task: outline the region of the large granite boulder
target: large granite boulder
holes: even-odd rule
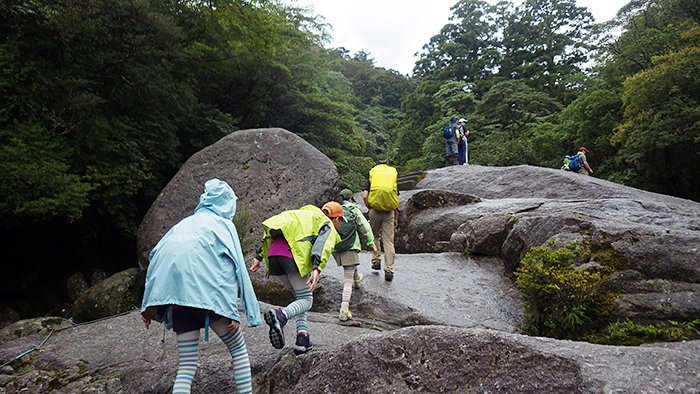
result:
[[[335,199],[339,190],[339,181],[336,167],[325,155],[298,136],[282,128],[243,130],[232,133],[192,156],[164,188],[145,216],[139,228],[137,240],[138,265],[145,270],[148,264],[148,254],[164,234],[174,225],[192,213],[197,204],[205,182],[215,177],[227,182],[238,196],[237,215],[246,218],[244,231],[255,240],[262,235],[260,224],[264,219],[287,209],[295,209],[308,204],[320,206],[326,202]]]
[[[558,248],[575,241],[589,246],[590,252],[580,264],[601,264],[614,271],[610,283],[612,290],[623,294],[618,301],[618,317],[645,323],[669,320],[694,320],[700,313],[700,203],[639,190],[595,178],[559,170],[528,166],[506,167],[486,167],[470,165],[431,170],[413,191],[400,193],[401,207],[406,207],[410,214],[402,214],[396,237],[396,251],[404,253],[437,252],[448,250],[477,255],[495,256],[502,259],[507,274],[511,275],[530,248],[555,243]],[[412,201],[427,192],[432,196],[442,193],[443,199],[455,202],[442,207],[430,206]],[[469,196],[458,200],[454,196]]]

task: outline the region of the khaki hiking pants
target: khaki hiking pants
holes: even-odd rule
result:
[[[395,211],[382,211],[371,209],[369,211],[369,219],[372,231],[374,235],[375,244],[379,252],[372,255],[372,263],[378,262],[381,263],[381,252],[383,251],[385,255],[384,271],[395,273],[393,266],[395,257],[394,238],[395,229],[394,226],[394,215]]]

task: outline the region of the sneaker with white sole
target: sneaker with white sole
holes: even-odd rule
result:
[[[372,263],[372,269],[375,270],[380,270],[381,268],[381,262],[379,261],[377,261]]]
[[[362,281],[364,276],[363,274],[359,272],[355,272],[354,278],[353,280],[355,289],[359,289],[360,288],[360,284]]]
[[[281,309],[274,309],[276,310],[269,309],[264,315],[265,321],[270,327],[269,336],[272,346],[277,349],[282,349],[285,344],[285,339],[283,329],[284,326],[287,322],[287,318],[284,313]]]
[[[350,319],[352,319],[352,314],[349,310],[345,310],[341,309],[339,315],[339,320],[344,322]]]
[[[308,333],[298,333],[297,336],[294,348],[294,352],[297,354],[302,354],[307,352],[313,348],[313,345],[310,340],[310,337]]]

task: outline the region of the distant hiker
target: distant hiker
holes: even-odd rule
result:
[[[342,201],[343,217],[343,221],[337,231],[341,238],[341,242],[335,245],[333,256],[336,261],[338,266],[342,266],[344,271],[342,299],[339,314],[339,320],[344,321],[353,318],[349,308],[350,301],[354,284],[355,289],[360,287],[360,283],[363,279],[363,274],[357,270],[359,263],[359,252],[363,243],[372,249],[373,253],[379,253],[377,248],[374,243],[374,236],[369,223],[359,209],[354,199],[352,191],[348,189],[344,189],[339,193]]]
[[[456,132],[458,141],[458,152],[459,164],[462,165],[468,164],[468,145],[467,136],[469,135],[469,131],[466,127],[466,119],[462,118],[459,120],[459,124],[458,128]]]
[[[588,175],[592,175],[593,171],[587,161],[586,154],[590,152],[584,147],[581,147],[576,155],[576,158],[579,163],[579,168],[575,171],[581,174]],[[571,160],[574,160],[573,156]]]
[[[443,136],[445,139],[446,152],[445,165],[447,168],[450,164],[455,165],[459,163],[458,154],[458,143],[456,133],[458,126],[456,122],[458,117],[452,116],[449,123],[443,130]]]
[[[363,186],[363,199],[365,204],[369,209],[369,220],[375,239],[375,244],[378,244],[378,250],[372,255],[372,269],[381,270],[381,249],[385,254],[384,270],[385,274],[385,281],[392,281],[395,272],[394,267],[395,252],[394,245],[394,233],[398,223],[399,206],[397,182],[398,173],[396,169],[386,164],[379,164],[370,170],[368,179]]]
[[[320,272],[325,266],[336,244],[341,240],[336,230],[340,226],[343,216],[343,209],[338,202],[328,202],[321,209],[310,204],[297,210],[288,210],[271,217],[262,222],[264,233],[261,245],[252,261],[250,271],[255,272],[260,268],[262,259],[266,262],[268,274],[276,277],[295,294],[295,301],[283,308],[271,309],[264,314],[265,321],[270,327],[269,336],[272,346],[281,350],[285,345],[284,327],[290,319],[295,318],[296,332],[295,353],[301,354],[313,349],[307,326],[307,311],[311,309],[313,302],[313,292],[318,282]]]
[[[563,158],[563,164],[560,169],[565,170],[570,170],[569,165],[571,158],[571,156],[567,155],[566,154]]]
[[[252,393],[252,385],[250,364],[246,345],[242,335],[237,301],[240,294],[248,326],[256,326],[262,323],[257,299],[246,269],[236,228],[232,221],[236,208],[236,195],[227,183],[214,178],[206,182],[194,214],[182,220],[168,231],[150,252],[142,308],[142,319],[148,329],[153,319],[161,321],[176,332],[179,358],[179,365],[173,388],[173,393],[190,393],[197,365],[200,329],[205,327],[205,340],[208,340],[209,327],[217,334],[227,347],[233,358],[233,373],[237,393]]]

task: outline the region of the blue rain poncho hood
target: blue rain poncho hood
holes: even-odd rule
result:
[[[215,178],[206,182],[204,192],[200,196],[199,203],[194,212],[196,213],[200,210],[205,208],[214,212],[225,219],[232,220],[235,214],[237,197],[231,187],[225,182]]]
[[[258,303],[244,260],[236,228],[232,221],[236,208],[236,195],[227,183],[215,178],[206,182],[203,193],[193,215],[182,220],[167,232],[150,253],[142,307],[142,311],[150,306],[173,305],[193,307],[212,311],[217,314],[240,322],[238,310],[238,299],[239,289],[248,327],[262,324]]]

